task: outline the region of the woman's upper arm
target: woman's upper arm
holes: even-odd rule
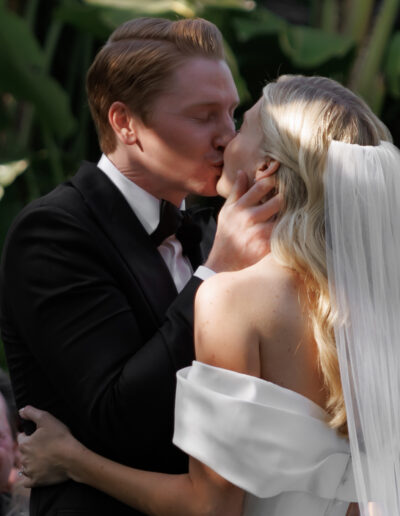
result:
[[[254,374],[254,369],[259,367],[258,350],[258,344],[243,313],[242,307],[243,301],[240,296],[240,285],[232,282],[232,274],[219,274],[204,282],[199,289],[195,301],[195,341],[196,359],[214,366],[228,369],[248,374]],[[241,516],[244,494],[243,490],[233,485],[207,466],[194,458],[190,456],[189,473],[197,492],[196,496],[203,500],[203,507],[209,505],[211,514],[220,515]]]
[[[205,514],[215,516],[241,516],[243,508],[244,494],[243,490],[227,481],[213,470],[191,456],[189,462],[189,475],[194,487],[194,496]]]

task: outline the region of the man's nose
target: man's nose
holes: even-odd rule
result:
[[[220,150],[224,150],[228,143],[232,140],[236,133],[235,124],[234,119],[228,114],[221,122],[218,128],[218,130],[214,138],[214,147]]]

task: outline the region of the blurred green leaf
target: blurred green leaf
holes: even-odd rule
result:
[[[132,14],[131,18],[135,16],[158,15],[171,11],[185,17],[192,17],[196,15],[196,9],[189,2],[182,0],[154,0],[150,1],[140,0],[84,0],[86,4],[106,7],[110,7],[116,9],[122,9],[136,14],[137,15]]]
[[[256,4],[251,0],[153,0],[149,1],[143,0],[84,0],[86,4],[94,6],[110,7],[116,9],[120,9],[133,12],[138,16],[148,15],[153,16],[162,15],[169,12],[177,14],[184,17],[193,17],[201,14],[204,9],[211,7],[216,7],[220,9],[233,9],[250,10],[254,8]]]
[[[246,42],[251,39],[260,36],[277,34],[286,28],[287,24],[285,20],[266,9],[260,7],[253,11],[249,15],[235,18],[233,24],[236,30],[239,41]]]
[[[72,25],[85,34],[89,34],[100,40],[105,41],[116,27],[128,20],[143,16],[161,16],[167,18],[176,18],[176,13],[172,11],[149,12],[149,10],[117,8],[106,5],[109,4],[114,6],[114,2],[104,2],[104,5],[93,5],[77,3],[75,0],[64,0],[56,11],[55,15],[59,20]]]
[[[171,18],[176,19],[176,14],[172,11],[164,11],[159,13],[155,12],[141,12],[132,10],[118,9],[113,9],[105,8],[102,14],[102,18],[110,27],[111,25],[113,30],[123,23],[134,18],[142,17],[143,16],[150,17],[154,16],[156,17]]]
[[[30,101],[35,106],[37,115],[61,138],[68,136],[73,130],[75,126],[75,121],[69,106],[69,99],[59,84],[49,75],[45,71],[45,56],[25,21],[13,13],[2,9],[0,16],[0,91],[10,93],[19,99]]]
[[[398,98],[400,97],[400,32],[396,32],[390,42],[389,47],[387,58],[385,65],[385,70],[387,81],[388,86],[390,94]]]
[[[100,40],[106,40],[110,34],[116,27],[115,23],[107,16],[107,12],[112,9],[99,8],[98,6],[83,5],[66,0],[58,8],[55,13],[56,18],[64,22],[72,25],[84,33],[89,34]]]
[[[294,65],[299,67],[310,68],[318,66],[331,59],[345,56],[354,46],[353,40],[345,36],[333,33],[327,33],[322,30],[310,27],[302,26],[288,26],[286,30],[280,33],[280,42],[282,50],[291,60]]]
[[[195,0],[191,0],[190,3],[194,5],[200,5],[203,7],[216,7],[222,9],[237,9],[246,10],[250,11],[256,7],[256,2],[251,0]]]
[[[134,10],[144,12],[151,10],[158,11],[162,11],[171,9],[172,4],[188,4],[184,1],[162,0],[153,0],[149,1],[143,0],[84,0],[84,3],[90,5],[105,6],[120,9]]]

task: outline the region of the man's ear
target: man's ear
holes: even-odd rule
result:
[[[255,179],[253,180],[257,181],[263,178],[268,177],[272,175],[279,169],[280,163],[280,162],[269,157],[267,157],[263,163],[258,167],[255,174]]]
[[[125,145],[132,145],[138,142],[136,127],[136,121],[127,105],[122,102],[116,101],[111,104],[108,113],[108,120],[117,138]]]

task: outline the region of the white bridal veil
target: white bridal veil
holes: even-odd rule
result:
[[[325,173],[325,211],[329,286],[336,317],[335,334],[348,421],[351,451],[360,511],[363,516],[400,516],[400,151],[389,142],[383,142],[378,146],[361,146],[334,141],[330,144]]]

